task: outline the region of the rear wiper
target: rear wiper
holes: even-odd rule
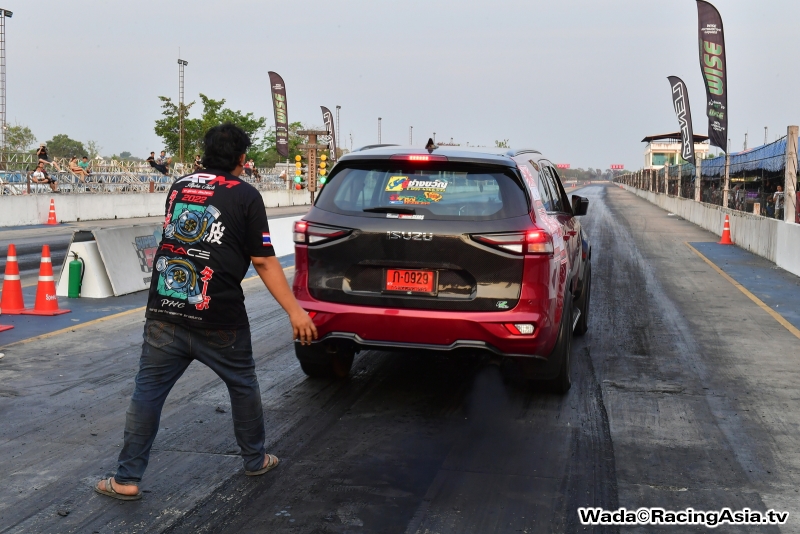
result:
[[[411,208],[394,207],[390,206],[384,207],[377,207],[367,208],[362,210],[363,212],[384,213],[407,214],[413,215],[416,214],[415,209]]]

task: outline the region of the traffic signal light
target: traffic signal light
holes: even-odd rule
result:
[[[294,182],[299,185],[303,180],[304,174],[303,161],[303,157],[299,154],[295,156],[295,173]]]
[[[319,180],[320,187],[323,187],[327,181],[327,157],[324,153],[319,157],[320,161],[318,167],[318,172]]]

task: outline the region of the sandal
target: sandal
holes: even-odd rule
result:
[[[142,497],[142,492],[140,491],[134,495],[126,495],[118,493],[113,489],[112,480],[113,477],[109,477],[108,479],[104,481],[105,483],[106,490],[100,490],[95,483],[94,487],[94,491],[98,493],[106,496],[125,501],[129,501],[140,500]]]
[[[254,471],[245,471],[246,476],[256,476],[261,475],[271,470],[276,467],[279,463],[279,459],[275,456],[267,453],[268,462],[266,466],[258,470]]]

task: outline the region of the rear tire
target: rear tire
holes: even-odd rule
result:
[[[589,309],[591,289],[591,264],[589,261],[586,267],[585,280],[584,280],[580,298],[578,300],[576,306],[580,310],[581,314],[573,334],[580,336],[584,335],[588,330]]]
[[[345,378],[349,375],[354,359],[354,350],[338,344],[317,343],[310,345],[303,345],[295,342],[295,353],[303,371],[308,376],[314,378]]]
[[[560,357],[561,361],[559,368],[559,374],[549,382],[551,388],[555,393],[564,394],[568,392],[571,387],[571,351],[572,335],[573,331],[572,326],[572,309],[573,301],[571,292],[567,292],[564,301],[561,325],[554,353],[551,357]]]

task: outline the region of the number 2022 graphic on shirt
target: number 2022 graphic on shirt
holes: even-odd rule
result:
[[[156,271],[160,274],[157,286],[157,292],[163,296],[187,301],[189,304],[193,304],[197,310],[208,309],[211,298],[206,295],[209,281],[212,279],[214,271],[207,266],[198,274],[194,263],[186,258],[161,256],[156,263]]]
[[[222,213],[212,205],[205,206],[183,203],[176,203],[170,221],[164,229],[164,236],[169,239],[174,239],[186,245],[191,245],[203,240],[210,243],[221,244],[220,240],[226,228],[217,220]]]

